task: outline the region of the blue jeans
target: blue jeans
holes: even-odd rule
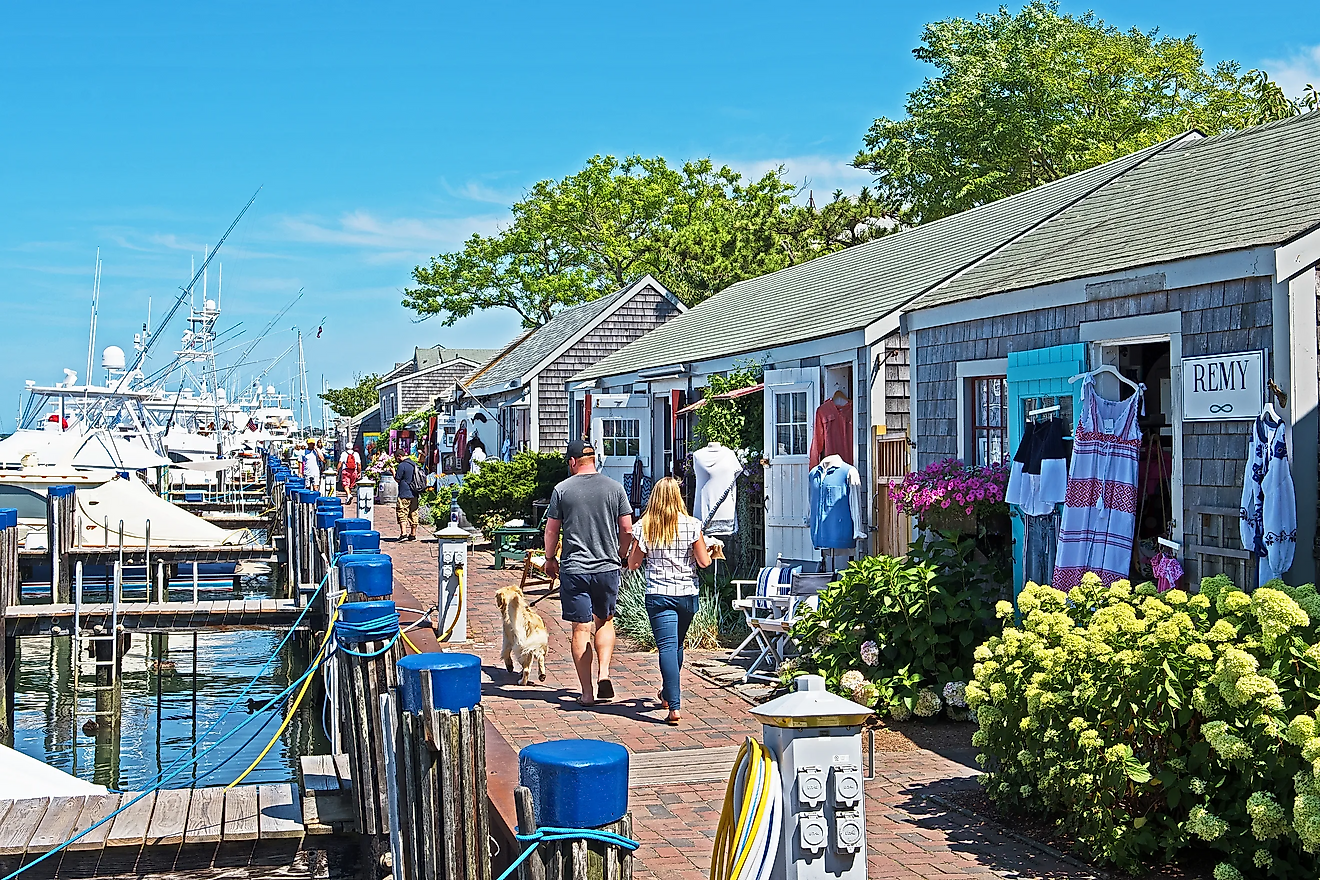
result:
[[[683,646],[687,632],[698,607],[699,597],[695,595],[685,596],[646,594],[645,605],[658,650],[662,679],[662,697],[669,705],[671,711],[679,711],[681,700],[680,670],[683,664]]]

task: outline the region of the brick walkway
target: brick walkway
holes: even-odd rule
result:
[[[568,625],[561,620],[557,598],[544,596],[544,587],[532,589],[530,596],[550,631],[546,682],[520,687],[499,660],[501,626],[493,595],[500,586],[520,580],[521,569],[494,570],[490,553],[472,554],[468,572],[470,650],[483,660],[483,699],[488,717],[515,751],[530,743],[562,738],[595,738],[621,743],[635,753],[740,744],[748,734],[759,738],[760,728],[742,699],[684,671],[683,727],[673,729],[664,724],[665,711],[654,701],[660,680],[655,654],[628,651],[621,646],[613,661],[612,678],[618,697],[614,703],[584,709],[576,705],[577,681],[568,650]],[[878,753],[876,779],[866,782],[870,878],[964,878],[980,875],[1031,878],[1083,878],[1090,874],[1014,841],[994,828],[946,810],[926,797],[973,785],[976,770],[928,751]],[[706,877],[725,789],[724,781],[632,788],[629,802],[641,846],[636,855],[636,877],[693,880]],[[423,607],[434,603],[437,590],[437,546],[432,540],[395,544],[392,510],[380,509],[375,522],[387,537],[381,548],[395,558],[396,599],[405,590]]]

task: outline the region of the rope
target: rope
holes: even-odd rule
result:
[[[455,566],[455,573],[458,580],[458,589],[456,607],[453,621],[439,638],[439,642],[446,642],[453,633],[463,612],[463,604],[465,600],[465,568],[461,566]]]
[[[309,676],[304,682],[296,698],[289,707],[284,720],[268,743],[254,760],[236,779],[226,786],[226,791],[236,786],[256,768],[279,739],[294,718],[305,695],[311,684],[312,680]],[[314,667],[324,659],[331,636],[335,628],[335,623],[347,594],[343,593],[336,604],[325,635],[315,655]]]
[[[594,829],[579,829],[548,826],[528,834],[514,834],[517,840],[525,844],[530,843],[501,875],[497,880],[507,880],[524,860],[532,854],[540,843],[580,839],[593,840],[620,847],[630,852],[635,851],[640,845],[638,841],[616,833]]]
[[[113,819],[122,812],[154,792],[159,790],[202,757],[242,731],[246,726],[261,717],[260,712],[249,717],[228,733],[170,772],[155,785],[143,791],[97,822],[42,855],[5,876],[2,880],[13,880],[29,869],[62,851],[74,842]],[[317,671],[319,664],[324,658],[320,658],[311,664],[306,672],[277,695],[267,704],[267,708],[279,702],[308,680]]]
[[[350,622],[339,619],[328,632],[333,631],[336,637],[338,649],[357,657],[369,658],[379,656],[391,649],[402,633],[397,610],[367,620]],[[351,649],[348,645],[373,641],[386,641],[385,645],[379,649],[369,652],[362,652]]]
[[[216,729],[246,697],[279,656],[281,651],[299,627],[306,616],[313,606],[313,601],[328,582],[329,569],[313,592],[308,597],[306,603],[268,659],[249,682],[214,722],[198,737],[196,742],[200,743],[213,733]],[[150,790],[187,756],[181,755],[171,765],[144,783],[142,788]],[[260,709],[257,714],[270,708],[272,700]],[[110,788],[113,793],[121,793]]]

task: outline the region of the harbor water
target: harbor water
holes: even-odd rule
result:
[[[277,648],[284,633],[264,630],[214,630],[194,632],[137,633],[122,656],[117,725],[113,714],[97,716],[97,709],[113,709],[113,691],[97,694],[94,661],[83,652],[75,695],[72,640],[68,635],[22,638],[13,675],[13,748],[88,781],[126,791],[146,786],[181,757],[186,759],[247,722],[242,730],[164,784],[171,788],[223,785],[232,781],[262,752],[279,727],[291,696],[270,712],[257,711],[306,670],[312,648],[305,633],[292,637],[249,692],[232,705]],[[294,719],[244,783],[297,781],[298,756],[329,751],[322,727],[322,693],[315,680]]]

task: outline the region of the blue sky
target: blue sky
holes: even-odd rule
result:
[[[104,262],[98,349],[112,343],[128,348],[151,303],[158,318],[208,242],[214,242],[258,185],[259,199],[223,250],[225,324],[243,323],[248,342],[301,287],[305,297],[257,351],[273,357],[292,341],[294,324],[312,336],[325,315],[323,336],[305,341],[309,379],[343,385],[354,373],[386,369],[418,345],[498,346],[517,329],[509,313],[481,314],[450,328],[415,320],[398,302],[412,266],[504,221],[508,204],[536,180],[570,174],[594,153],[663,155],[674,162],[705,155],[750,173],[781,163],[817,192],[864,185],[867,176],[846,167],[875,115],[900,115],[904,96],[928,71],[910,57],[925,21],[991,9],[990,3],[875,4],[862,13],[802,3],[653,5],[519,3],[444,5],[231,2],[223,4],[33,4],[9,7],[0,34],[0,194],[0,428],[9,431],[23,380],[57,381],[63,367],[84,371],[92,270],[97,246]],[[1268,69],[1295,95],[1306,81],[1320,81],[1320,25],[1308,3],[1108,2],[1093,7],[1110,23],[1198,36],[1210,62],[1225,58]],[[268,378],[287,384],[294,362],[286,358]],[[164,330],[160,351],[175,347],[178,324]]]

